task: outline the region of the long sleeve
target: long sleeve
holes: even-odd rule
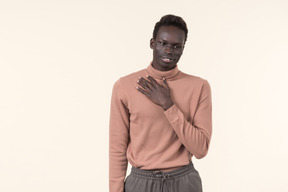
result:
[[[192,122],[187,121],[184,115],[175,103],[169,108],[164,112],[169,122],[173,128],[182,144],[184,145],[186,149],[190,151],[197,159],[203,158],[207,154],[211,138],[212,130],[212,108],[211,89],[209,84],[207,80],[205,80],[202,86],[201,94],[199,99],[197,108],[194,117],[190,117]]]
[[[129,140],[129,111],[126,106],[127,104],[120,83],[121,78],[115,82],[112,93],[111,102],[110,112],[109,135],[109,192],[123,192],[124,186],[124,179],[125,179],[128,162],[126,155],[127,148]]]

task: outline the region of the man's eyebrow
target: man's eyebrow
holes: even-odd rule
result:
[[[175,42],[177,43],[171,43],[174,45],[178,45],[179,43],[179,45],[183,43],[180,42]],[[158,40],[165,42],[166,42],[168,41],[162,38],[161,38]]]
[[[161,38],[160,39],[160,40],[165,41],[167,41],[165,39]]]

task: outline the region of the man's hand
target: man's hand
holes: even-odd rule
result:
[[[163,86],[159,84],[158,84],[154,78],[150,76],[147,76],[147,77],[150,81],[147,80],[142,77],[139,77],[138,84],[143,87],[142,88],[138,87],[136,87],[138,91],[139,91],[145,95],[153,102],[156,104],[161,106],[165,111],[169,108],[174,104],[170,96],[170,90],[167,83],[165,78],[163,78]]]

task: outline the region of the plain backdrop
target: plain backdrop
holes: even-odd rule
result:
[[[108,143],[110,102],[113,83],[123,76],[147,67],[152,59],[152,51],[149,47],[149,43],[155,23],[165,14],[175,14],[180,16],[187,22],[189,33],[184,53],[178,65],[181,71],[207,79],[211,85],[213,102],[213,131],[211,145],[207,156],[199,160],[193,158],[194,165],[201,175],[204,192],[287,192],[288,132],[287,102],[288,64],[288,0],[197,0],[134,1],[130,0],[115,1],[69,0],[24,1],[16,0],[7,1],[1,0],[0,5],[0,192],[89,192],[108,191]],[[131,165],[127,171],[129,175]]]

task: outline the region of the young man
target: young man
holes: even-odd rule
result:
[[[188,32],[186,24],[182,18],[174,15],[167,15],[162,17],[160,21],[156,23],[153,33],[153,37],[150,41],[150,46],[153,51],[153,60],[146,68],[120,78],[114,84],[112,92],[109,131],[109,184],[110,192],[202,192],[202,187],[201,179],[191,160],[193,155],[199,159],[207,155],[212,133],[212,113],[211,90],[208,81],[199,77],[187,74],[179,70],[177,64],[183,52]],[[125,180],[128,160],[132,166],[131,173]]]

